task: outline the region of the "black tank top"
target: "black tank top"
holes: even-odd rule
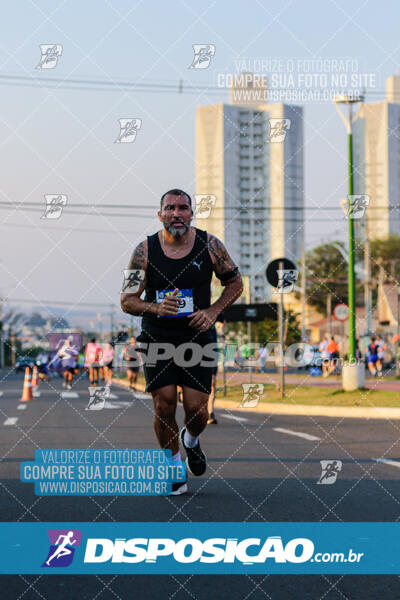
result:
[[[189,319],[188,315],[200,309],[208,308],[211,302],[210,287],[213,271],[213,264],[208,249],[207,232],[199,229],[195,228],[195,241],[192,249],[189,254],[181,258],[174,259],[166,256],[161,248],[158,233],[148,237],[148,252],[147,285],[145,289],[145,301],[152,302],[160,301],[167,291],[179,288],[180,311],[183,316],[161,317],[150,313],[143,316],[141,338],[144,342],[143,335],[147,333],[151,336],[162,335],[193,338],[200,339],[199,331],[189,326]],[[201,334],[201,338],[209,337],[208,332],[207,335]]]

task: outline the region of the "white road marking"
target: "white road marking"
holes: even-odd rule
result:
[[[6,426],[11,426],[16,424],[18,420],[18,417],[10,417],[6,419],[6,421],[2,424]]]
[[[0,391],[0,398],[3,394],[3,391]]]
[[[69,391],[64,391],[61,393],[61,397],[64,398],[79,398],[79,394],[77,392]]]
[[[231,419],[242,422],[246,422],[249,420],[246,418],[238,417],[234,415],[231,415],[222,413],[222,415],[220,412],[221,416],[222,416],[226,418]]]
[[[315,436],[306,433],[294,431],[283,428],[273,428],[275,432],[276,431],[282,433],[299,437],[306,439],[310,441],[319,441],[322,439]]]
[[[110,392],[109,399],[114,400],[118,399],[118,395],[111,393]]]
[[[378,459],[372,459],[375,461],[381,463],[387,464],[395,467],[400,468],[400,462],[388,459],[376,458]]]
[[[133,403],[131,402],[126,402],[122,401],[116,402],[111,402],[105,401],[104,408],[107,409],[120,409],[124,408],[128,406],[132,406]]]
[[[27,405],[25,404],[20,404],[17,406],[17,410],[25,410],[27,407]]]

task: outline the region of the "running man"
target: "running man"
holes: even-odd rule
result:
[[[368,368],[372,376],[376,376],[377,372],[376,366],[378,361],[378,346],[376,343],[376,338],[373,336],[369,345],[368,346]]]
[[[72,336],[69,336],[64,342],[61,348],[59,349],[57,354],[61,361],[61,366],[64,376],[64,382],[63,386],[70,390],[72,389],[72,380],[75,373],[77,362],[77,358],[79,353],[77,348],[72,345]]]
[[[100,361],[102,352],[100,345],[97,343],[95,338],[92,338],[86,346],[85,353],[85,365],[88,369],[90,384],[96,386],[98,386]]]
[[[385,342],[382,337],[378,334],[377,336],[376,343],[378,347],[377,350],[377,357],[378,359],[376,364],[378,376],[382,376],[383,372],[383,364],[385,356],[385,352],[387,347]]]
[[[51,557],[46,561],[46,565],[50,566],[50,562],[55,558],[60,558],[66,555],[71,554],[71,549],[67,548],[68,545],[73,545],[78,540],[71,539],[73,536],[73,531],[69,531],[67,535],[60,535],[56,542],[57,548]],[[60,543],[61,538],[62,542]]]
[[[136,386],[139,369],[139,355],[134,349],[136,343],[136,339],[132,336],[129,343],[124,348],[122,352],[122,358],[126,361],[130,361],[133,363],[129,366],[127,366],[127,376],[129,385],[129,389],[133,392],[137,391],[136,390]]]
[[[325,334],[325,338],[321,341],[318,349],[321,354],[322,364],[323,377],[328,377],[329,375],[329,352],[327,348],[329,343],[329,333]]]
[[[337,342],[335,340],[333,336],[331,336],[330,341],[329,341],[327,346],[327,350],[329,354],[329,374],[335,373],[334,372],[336,368],[339,355],[339,346]]]
[[[160,359],[159,347],[155,366],[144,358],[144,371],[147,391],[151,392],[154,405],[154,428],[161,448],[171,449],[174,461],[180,461],[179,439],[181,440],[187,456],[186,462],[189,472],[198,477],[206,471],[206,457],[200,446],[199,437],[206,426],[208,418],[207,404],[211,388],[212,367],[200,363],[207,362],[205,358],[192,366],[180,366],[174,358],[180,345],[190,342],[202,351],[210,341],[210,329],[223,309],[228,307],[241,295],[243,287],[240,272],[220,240],[204,231],[191,226],[193,214],[190,196],[181,190],[173,189],[162,195],[158,216],[163,226],[162,230],[149,237],[135,248],[128,269],[142,269],[145,275],[138,292],[131,294],[121,294],[121,305],[124,312],[142,317],[142,331],[137,340],[143,345],[170,344],[174,349],[172,358]],[[185,414],[185,425],[180,434],[175,417],[177,402],[177,385],[183,388],[183,406]],[[225,287],[219,299],[211,305],[210,287],[213,271]],[[173,484],[172,495],[178,495],[187,491],[186,481]],[[145,289],[145,300],[139,298]]]

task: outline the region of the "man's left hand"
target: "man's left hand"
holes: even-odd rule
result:
[[[215,322],[218,316],[212,308],[199,310],[195,312],[190,316],[189,325],[194,328],[204,332],[209,330]]]

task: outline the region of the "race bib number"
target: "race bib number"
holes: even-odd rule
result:
[[[179,301],[178,314],[176,315],[167,315],[163,316],[157,315],[161,318],[167,318],[177,316],[177,317],[190,315],[194,312],[193,297],[193,289],[180,289],[176,297]],[[161,303],[166,296],[173,294],[173,290],[156,290],[156,302]]]

